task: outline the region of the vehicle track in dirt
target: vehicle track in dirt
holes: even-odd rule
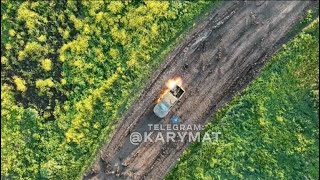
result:
[[[260,1],[256,2],[252,1],[244,2],[229,1],[222,3],[214,9],[196,25],[194,29],[187,34],[185,38],[166,58],[147,84],[139,98],[118,123],[118,127],[110,142],[102,148],[100,157],[95,164],[92,171],[84,175],[83,179],[162,179],[172,167],[185,148],[191,143],[187,142],[143,142],[136,146],[130,143],[129,139],[132,132],[149,132],[148,124],[168,124],[170,117],[174,114],[180,116],[184,124],[206,124],[214,112],[221,107],[246,86],[258,75],[260,70],[271,55],[279,49],[283,43],[287,42],[292,36],[287,33],[300,21],[307,9],[318,4],[318,1]],[[178,76],[183,78],[183,86],[186,92],[182,99],[172,109],[164,119],[157,118],[152,110],[166,81],[171,78]],[[155,138],[155,133],[150,137]]]

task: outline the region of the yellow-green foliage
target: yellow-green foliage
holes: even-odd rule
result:
[[[36,81],[36,87],[40,89],[41,92],[43,92],[47,90],[47,88],[50,88],[54,86],[54,83],[51,78],[49,78],[44,80],[40,79]]]
[[[66,79],[61,79],[61,84],[64,85],[67,83]]]
[[[41,17],[40,15],[33,11],[28,8],[29,3],[22,3],[17,11],[17,20],[20,20],[25,22],[26,23],[26,27],[30,30],[35,30],[37,24],[39,24],[43,22],[47,23],[47,19],[45,17]],[[33,5],[39,2],[34,2],[32,5]]]
[[[1,75],[4,94],[9,94],[8,99],[4,98],[2,102],[6,107],[3,116],[1,131],[1,142],[7,144],[0,149],[5,152],[1,157],[1,177],[5,179],[79,179],[100,144],[114,129],[112,125],[130,105],[145,79],[156,65],[160,63],[159,55],[167,51],[171,41],[193,21],[211,2],[207,1],[202,1],[198,3],[182,1],[81,1],[1,1],[2,8],[1,35]]]
[[[25,46],[24,50],[23,50],[18,53],[18,60],[21,61],[27,57],[27,55],[38,55],[44,51],[43,47],[37,42],[28,42]]]
[[[123,9],[124,5],[123,2],[119,1],[111,1],[109,5],[107,6],[108,10],[110,10],[113,14],[114,12],[114,14],[119,12]]]
[[[13,78],[15,84],[18,91],[25,92],[27,90],[26,83],[22,78],[15,76]]]
[[[119,51],[117,49],[111,48],[109,52],[110,56],[114,59],[117,59],[119,55]]]
[[[15,30],[11,29],[9,31],[9,35],[13,37],[13,35],[14,37],[16,33]]]
[[[24,109],[16,104],[13,96],[14,94],[11,88],[8,84],[1,84],[1,122],[2,120],[1,127],[1,172],[2,176],[9,176],[13,169],[18,169],[23,167],[22,159],[19,154],[23,151],[21,150],[24,149],[25,143],[23,139],[23,134],[19,130],[23,129],[19,125],[23,120],[22,116]]]
[[[42,35],[38,37],[38,41],[43,42],[47,41],[46,40],[46,36],[44,35]]]
[[[52,68],[52,61],[49,59],[45,59],[41,62],[42,68],[46,71],[50,71]]]
[[[8,63],[8,59],[4,56],[2,56],[1,59],[1,64],[7,65],[6,64]]]

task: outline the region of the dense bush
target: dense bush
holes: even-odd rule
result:
[[[187,149],[175,167],[168,175],[166,179],[291,179],[319,179],[319,78],[319,18],[305,29],[293,40],[284,46],[272,59],[258,79],[245,89],[241,96],[236,96],[232,102],[216,114],[213,118],[213,122],[206,127],[205,132],[221,132],[220,139],[215,143],[194,143]]]
[[[187,25],[207,7],[212,2],[148,1],[28,1],[27,2],[2,0],[1,5],[1,108],[1,177],[12,179],[73,179],[80,176],[92,158],[100,144],[114,127],[114,123],[119,116],[130,104],[133,100],[136,90],[148,76],[154,66],[160,62],[159,54],[165,50],[167,45],[171,43]]]

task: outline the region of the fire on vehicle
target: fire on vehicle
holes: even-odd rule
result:
[[[164,118],[168,113],[171,109],[183,95],[185,92],[185,91],[182,87],[182,79],[179,77],[175,78],[174,78],[167,81],[165,90],[160,96],[153,110],[156,115],[161,118]]]

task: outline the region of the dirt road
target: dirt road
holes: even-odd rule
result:
[[[314,6],[318,2],[295,1],[286,1],[278,2],[272,1],[250,2],[241,2],[229,1],[223,3],[211,11],[186,37],[167,57],[157,71],[153,75],[139,99],[120,121],[116,132],[110,142],[101,150],[101,156],[94,166],[93,171],[84,176],[84,179],[162,179],[174,164],[185,148],[190,144],[186,141],[180,142],[143,142],[138,145],[131,144],[129,140],[131,132],[142,132],[149,131],[148,124],[161,124],[165,126],[170,123],[170,117],[174,114],[180,116],[184,124],[206,124],[214,112],[232,98],[234,94],[246,86],[259,72],[262,66],[277,49],[290,38],[287,34],[300,19],[308,8]],[[174,76],[180,76],[183,80],[183,86],[186,91],[185,95],[164,119],[157,118],[152,110],[159,95],[166,81]],[[155,138],[155,133],[150,137]]]

